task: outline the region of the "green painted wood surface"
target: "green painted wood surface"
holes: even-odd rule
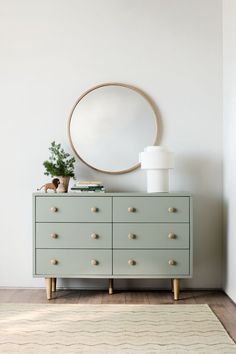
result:
[[[36,223],[36,248],[104,248],[104,249],[112,247],[112,223]],[[95,233],[96,235],[96,239],[94,239],[90,236]],[[52,234],[56,234],[56,238],[52,238]]]
[[[192,199],[190,193],[162,193],[158,194],[132,193],[79,194],[75,193],[46,195],[42,193],[33,194],[33,250],[34,254],[33,263],[35,276],[76,277],[83,277],[142,278],[149,278],[192,277],[192,254],[193,248],[192,225]],[[96,233],[100,233],[101,237],[93,241],[89,236],[91,230]],[[137,264],[133,266],[128,266],[127,262],[130,257],[136,257]],[[177,238],[173,240],[167,239],[169,231],[177,234]],[[135,233],[138,237],[134,240],[128,240],[128,232]],[[174,257],[177,262],[176,266],[169,266],[168,261]],[[100,262],[97,267],[90,264],[91,259],[96,259]],[[49,235],[53,232],[58,233],[59,237],[53,240]],[[58,263],[55,267],[49,261],[54,258],[58,258]],[[128,213],[128,207],[136,207],[136,213]],[[168,213],[168,207],[176,207],[176,213]],[[98,213],[91,213],[91,207],[98,207]],[[55,214],[50,211],[52,206],[59,208]],[[114,265],[114,271],[112,275],[112,260]]]
[[[113,275],[120,275],[124,274],[131,275],[144,275],[151,274],[154,276],[162,275],[175,276],[186,275],[190,273],[189,266],[189,250],[113,250]],[[176,260],[176,265],[173,266],[168,264],[169,260]],[[136,264],[134,265],[129,265],[128,262],[130,260],[134,260]]]
[[[80,197],[76,198],[72,197],[65,197],[61,198],[55,197],[37,197],[36,204],[36,221],[39,222],[111,222],[111,215],[112,201],[110,197]],[[90,209],[94,207],[99,210],[96,212],[92,212]],[[56,207],[57,211],[52,213],[51,209],[52,207]]]
[[[87,197],[132,197],[136,196],[141,197],[147,197],[145,196],[157,198],[158,197],[191,197],[191,193],[185,191],[173,192],[159,192],[155,193],[139,192],[104,192],[106,193],[96,192],[89,193],[87,192],[73,192],[71,191],[67,193],[58,193],[50,192],[46,193],[42,191],[41,192],[37,192],[33,193],[33,197],[56,197],[60,198],[67,197],[75,197],[75,198],[84,196]]]
[[[189,197],[157,197],[155,198],[147,196],[148,197],[113,197],[113,221],[116,222],[189,222]],[[167,209],[171,207],[176,208],[176,212],[170,213]],[[128,212],[129,207],[135,208],[135,212]]]
[[[149,249],[155,248],[158,249],[164,248],[181,249],[189,249],[189,223],[113,223],[113,248]],[[167,237],[171,233],[175,234],[174,240]],[[134,235],[134,239],[129,239],[129,234]]]
[[[69,249],[36,249],[36,274],[49,274],[62,277],[68,275],[95,275],[93,276],[102,275],[108,275],[112,273],[112,250],[97,250],[91,249],[87,250]],[[91,262],[93,260],[98,260],[98,265],[92,265]],[[55,265],[51,265],[51,260],[57,260],[58,263]]]

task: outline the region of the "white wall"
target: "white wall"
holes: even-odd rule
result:
[[[236,302],[236,281],[235,277],[236,263],[236,60],[236,24],[235,20],[236,16],[236,2],[233,0],[224,0],[223,5],[223,80],[224,88],[223,92],[224,96],[224,104],[223,133],[224,173],[224,221],[225,265],[224,288],[228,295]]]
[[[221,157],[222,140],[221,131],[222,116],[221,43],[221,0],[20,0],[0,0],[0,91],[1,170],[0,277],[0,286],[42,286],[44,281],[32,278],[31,203],[31,193],[44,182],[42,162],[48,157],[48,147],[52,139],[62,143],[71,152],[66,133],[67,120],[71,108],[78,96],[87,89],[96,84],[109,81],[118,81],[138,86],[149,94],[157,104],[161,114],[163,130],[161,143],[169,145],[176,154],[176,167],[171,178],[171,189],[175,191],[188,190],[194,194],[194,278],[184,283],[186,287],[216,288],[221,286],[221,227],[222,168]],[[110,191],[145,191],[145,173],[140,170],[123,176],[100,175],[84,166],[78,161],[78,177],[103,179]],[[120,282],[118,286],[166,286],[166,281],[130,281]],[[64,285],[83,286],[103,286],[103,281],[90,281],[63,282]]]

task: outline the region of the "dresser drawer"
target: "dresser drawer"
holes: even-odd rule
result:
[[[189,223],[121,223],[113,223],[113,248],[122,249],[151,249],[155,248],[170,249],[189,249]]]
[[[116,222],[189,222],[189,197],[113,197],[113,221]]]
[[[110,222],[112,217],[111,212],[111,197],[36,197],[36,222]]]
[[[112,228],[111,224],[107,223],[36,223],[36,248],[112,248]]]
[[[65,250],[55,249],[36,249],[36,274],[39,275],[67,276],[80,275],[110,275],[112,271],[112,250],[85,250],[69,249]]]
[[[189,250],[113,250],[113,275],[144,275],[167,276],[173,276],[189,275],[190,271],[189,262]]]

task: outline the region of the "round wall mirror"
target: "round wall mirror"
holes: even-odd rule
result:
[[[137,88],[129,85],[118,83],[106,83],[92,88],[83,94],[76,102],[69,118],[68,132],[71,145],[77,156],[86,164],[94,169],[105,173],[116,174],[127,173],[141,166],[138,162],[139,153],[147,146],[156,144],[158,136],[158,124],[157,115],[154,104],[151,100],[144,92]]]

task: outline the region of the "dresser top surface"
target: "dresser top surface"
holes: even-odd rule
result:
[[[59,193],[55,193],[51,192],[47,193],[43,192],[37,192],[32,194],[34,195],[32,196],[39,197],[85,197],[83,196],[90,197],[137,197],[187,197],[191,197],[191,193],[187,192],[174,192],[156,193],[134,192],[107,192],[103,193],[99,192],[98,193],[94,192],[77,192]]]

